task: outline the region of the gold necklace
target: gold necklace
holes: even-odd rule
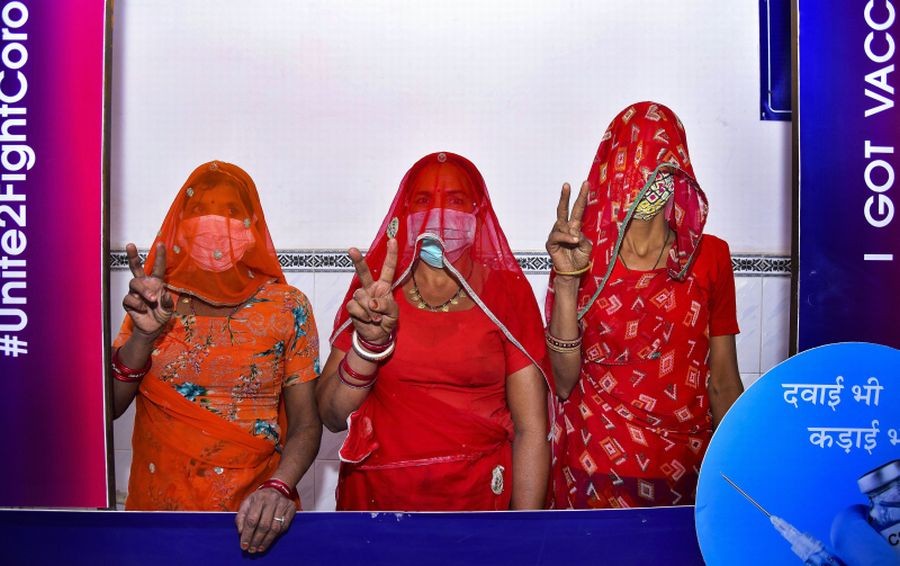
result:
[[[451,305],[457,305],[459,300],[465,298],[466,295],[461,285],[452,297],[439,305],[430,305],[421,295],[418,288],[414,272],[412,275],[413,286],[408,293],[419,309],[427,310],[431,312],[448,312]]]

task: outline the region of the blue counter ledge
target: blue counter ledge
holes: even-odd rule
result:
[[[265,554],[254,556],[240,552],[233,514],[214,513],[0,510],[0,531],[4,540],[0,550],[1,564],[188,564],[202,566],[258,561],[264,564],[362,564],[421,565],[536,564],[682,565],[703,564],[695,534],[693,507],[622,510],[485,513],[333,513],[305,512],[297,515],[288,532]]]

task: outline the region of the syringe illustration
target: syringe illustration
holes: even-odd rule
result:
[[[783,519],[770,513],[722,472],[722,477],[736,490],[763,513],[769,520],[778,533],[791,545],[791,550],[808,566],[843,566],[843,562],[838,558],[830,554],[825,548],[823,543],[808,534],[801,532]]]

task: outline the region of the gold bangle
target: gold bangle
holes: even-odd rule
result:
[[[564,276],[578,276],[583,274],[589,271],[592,267],[592,260],[588,265],[581,269],[573,271],[560,271],[553,265],[552,269],[557,275]]]

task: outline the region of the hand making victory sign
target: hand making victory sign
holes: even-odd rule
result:
[[[592,244],[581,231],[583,214],[587,203],[588,194],[590,187],[586,180],[582,185],[571,212],[569,215],[569,204],[571,189],[568,183],[563,184],[557,209],[557,218],[546,243],[546,248],[551,258],[554,270],[563,277],[567,273],[579,272],[589,265]]]
[[[569,215],[570,187],[568,183],[563,185],[557,209],[557,217],[546,244],[546,248],[550,256],[555,274],[553,285],[554,300],[547,333],[566,342],[580,340],[581,332],[577,314],[577,295],[581,276],[590,270],[592,243],[581,231],[582,219],[586,207],[590,184],[585,180]],[[562,352],[551,348],[549,354],[555,377],[557,394],[566,399],[579,378],[581,362],[580,349],[575,348]]]
[[[360,251],[354,247],[349,250],[349,257],[353,262],[360,285],[346,304],[346,309],[354,328],[360,339],[372,344],[387,345],[393,338],[399,315],[399,308],[392,294],[392,285],[397,262],[398,248],[396,240],[390,238],[387,243],[387,251],[378,280],[374,279]],[[359,356],[354,348],[346,352],[333,347],[317,384],[317,397],[323,421],[332,431],[346,430],[349,415],[358,409],[367,396],[377,375],[379,363]]]
[[[117,361],[129,368],[143,368],[148,365],[154,342],[174,313],[174,301],[165,286],[163,279],[166,267],[166,252],[164,244],[157,244],[157,254],[150,276],[145,273],[135,245],[130,243],[125,247],[129,265],[133,277],[129,283],[129,291],[122,303],[133,324],[133,332],[124,345],[115,352],[113,357],[114,367]],[[137,393],[139,380],[121,380],[117,378],[114,382],[114,414],[116,418],[125,412]]]
[[[155,338],[174,313],[174,301],[165,286],[163,279],[166,267],[166,251],[164,243],[158,244],[156,249],[157,253],[151,274],[146,275],[134,244],[130,243],[126,247],[126,252],[130,269],[133,277],[129,283],[129,292],[123,300],[123,307],[133,321],[135,330],[144,334],[149,337]]]
[[[372,343],[383,343],[389,340],[398,320],[399,308],[392,295],[392,284],[397,262],[397,241],[391,238],[387,244],[387,252],[378,281],[374,280],[361,252],[355,248],[350,248],[349,253],[361,285],[346,306],[355,329],[361,338]]]

